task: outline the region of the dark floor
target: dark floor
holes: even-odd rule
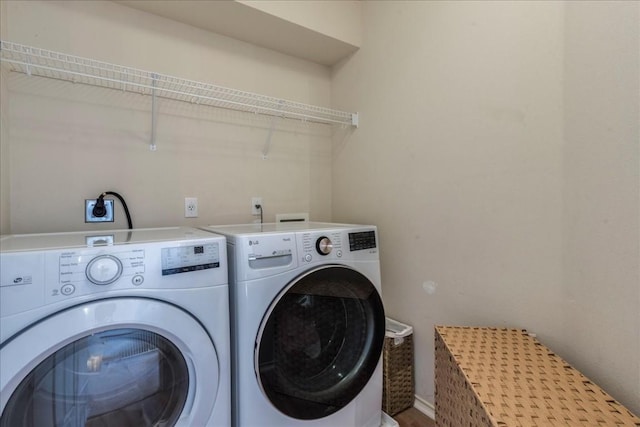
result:
[[[421,412],[414,408],[410,408],[398,414],[393,417],[399,424],[400,427],[435,427],[435,422]]]

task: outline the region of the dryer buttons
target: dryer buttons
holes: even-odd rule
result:
[[[101,255],[91,260],[86,267],[86,276],[91,282],[97,285],[107,285],[116,281],[121,275],[123,270],[122,263],[117,257],[110,255]]]
[[[306,254],[304,257],[304,261],[309,262],[313,261],[312,260],[312,255],[310,254]]]

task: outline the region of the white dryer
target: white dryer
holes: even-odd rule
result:
[[[380,293],[380,276],[377,231],[376,227],[306,222],[298,223],[212,226],[205,229],[227,236],[230,280],[230,304],[232,331],[232,424],[239,427],[275,426],[280,427],[379,427],[381,423],[382,378],[381,353],[385,331],[385,316]]]
[[[165,228],[106,232],[101,235],[73,233],[1,236],[0,242],[0,427],[59,427],[228,426],[230,422],[230,362],[226,246],[224,237],[190,228]]]

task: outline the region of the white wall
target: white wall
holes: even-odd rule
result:
[[[335,108],[360,110],[362,126],[348,138],[334,140],[333,220],[377,224],[380,229],[383,293],[388,316],[415,326],[417,395],[433,403],[433,326],[438,324],[507,326],[527,329],[538,334],[541,341],[591,375],[624,404],[640,413],[638,349],[638,190],[637,3],[597,6],[616,10],[610,13],[588,12],[599,24],[578,29],[573,22],[588,5],[574,2],[567,13],[563,2],[364,2],[364,39],[360,51],[334,68],[332,98]],[[613,141],[602,140],[604,124],[591,124],[592,115],[571,111],[585,101],[584,88],[604,78],[604,87],[587,95],[587,113],[596,113],[605,102],[605,123],[611,123]],[[593,125],[599,133],[588,138],[589,148],[584,154],[576,137],[564,145],[565,129],[574,134]],[[574,86],[568,81],[580,75],[580,62],[589,56],[598,65]],[[610,225],[590,230],[590,223],[606,218]],[[609,272],[584,282],[582,272]],[[588,198],[573,199],[576,190],[591,194]],[[601,39],[594,50],[588,47],[591,39]],[[593,32],[578,46],[573,46],[589,31]],[[611,36],[604,29],[620,26]],[[609,249],[596,253],[603,242]],[[583,159],[566,159],[580,153]],[[574,225],[576,217],[587,219]],[[608,227],[613,234],[602,237]]]
[[[266,221],[283,212],[309,212],[312,219],[329,220],[331,212],[331,182],[324,177],[331,168],[331,127],[278,120],[267,161],[261,155],[272,119],[179,103],[159,102],[158,151],[150,152],[150,98],[136,95],[10,73],[5,92],[10,98],[8,115],[11,156],[10,229],[11,233],[93,229],[127,226],[121,209],[116,201],[117,223],[109,225],[84,225],[82,212],[85,198],[94,198],[102,191],[112,190],[123,194],[132,212],[135,227],[250,222],[250,196],[263,196]],[[330,106],[330,70],[326,67],[278,53],[109,2],[88,2],[10,1],[6,3],[9,40],[16,42],[152,71],[321,106]],[[185,197],[199,197],[199,219],[183,219]],[[3,189],[3,210],[7,206]]]

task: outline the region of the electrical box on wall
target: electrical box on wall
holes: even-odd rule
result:
[[[85,200],[85,223],[104,222],[114,222],[114,200],[110,199],[104,199],[105,215],[100,217],[93,216],[93,209],[96,203],[96,199]]]
[[[185,200],[185,217],[188,218],[194,218],[198,217],[198,202],[197,198],[193,197],[186,197]]]

